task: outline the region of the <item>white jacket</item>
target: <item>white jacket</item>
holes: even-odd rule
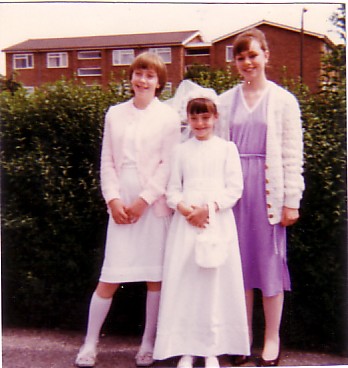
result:
[[[267,130],[266,153],[266,162],[265,166],[266,174],[266,192],[268,216],[270,224],[280,223],[283,205],[290,208],[299,208],[304,188],[303,169],[303,141],[302,134],[301,113],[297,99],[288,91],[274,83],[269,81],[270,89],[269,104],[267,108]],[[241,86],[241,84],[219,95],[219,111],[220,115],[219,122],[216,133],[229,141],[230,135],[229,129],[231,118],[231,113],[237,92]]]
[[[173,148],[180,142],[180,119],[178,114],[170,107],[155,98],[143,113],[142,122],[136,132],[135,141],[135,149],[136,165],[143,191],[139,195],[149,204],[154,206],[154,213],[160,217],[172,213],[168,207],[164,196],[170,172],[170,159]],[[105,117],[105,122],[101,158],[101,188],[106,203],[115,198],[121,198],[119,177],[123,160],[124,150],[125,128],[129,122],[137,118],[134,114],[133,99],[110,107]]]

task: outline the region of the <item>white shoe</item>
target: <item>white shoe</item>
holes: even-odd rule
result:
[[[141,367],[147,367],[153,365],[154,361],[152,352],[141,352],[139,351],[135,357],[136,365],[136,366]]]
[[[193,356],[187,355],[185,355],[181,357],[178,363],[177,368],[193,368]]]
[[[208,368],[220,368],[219,361],[217,357],[215,356],[205,357],[205,367]]]
[[[78,367],[94,367],[96,362],[96,355],[97,357],[96,347],[92,345],[85,345],[84,343],[80,349],[75,361],[75,365]]]

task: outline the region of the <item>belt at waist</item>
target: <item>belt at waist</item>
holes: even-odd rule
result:
[[[266,156],[265,154],[249,153],[240,153],[240,157],[243,158],[265,158]]]

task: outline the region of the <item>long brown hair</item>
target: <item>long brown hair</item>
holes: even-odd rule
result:
[[[233,43],[233,54],[234,58],[239,54],[242,52],[247,51],[250,49],[250,45],[253,40],[255,40],[259,43],[262,50],[266,52],[266,51],[269,52],[269,49],[265,35],[262,31],[256,28],[252,28],[252,29],[246,31],[238,35],[235,39]]]

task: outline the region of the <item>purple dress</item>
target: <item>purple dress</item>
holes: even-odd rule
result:
[[[248,107],[243,95],[242,88],[238,87],[236,99],[232,104],[232,111],[230,125],[230,138],[237,145],[241,158],[244,183],[243,195],[234,208],[236,222],[239,238],[245,290],[250,290],[256,288],[261,289],[264,296],[274,296],[291,288],[286,256],[286,229],[279,224],[271,225],[268,220],[265,187],[265,161],[267,124],[266,120],[269,90],[265,90],[257,103],[252,108]]]

